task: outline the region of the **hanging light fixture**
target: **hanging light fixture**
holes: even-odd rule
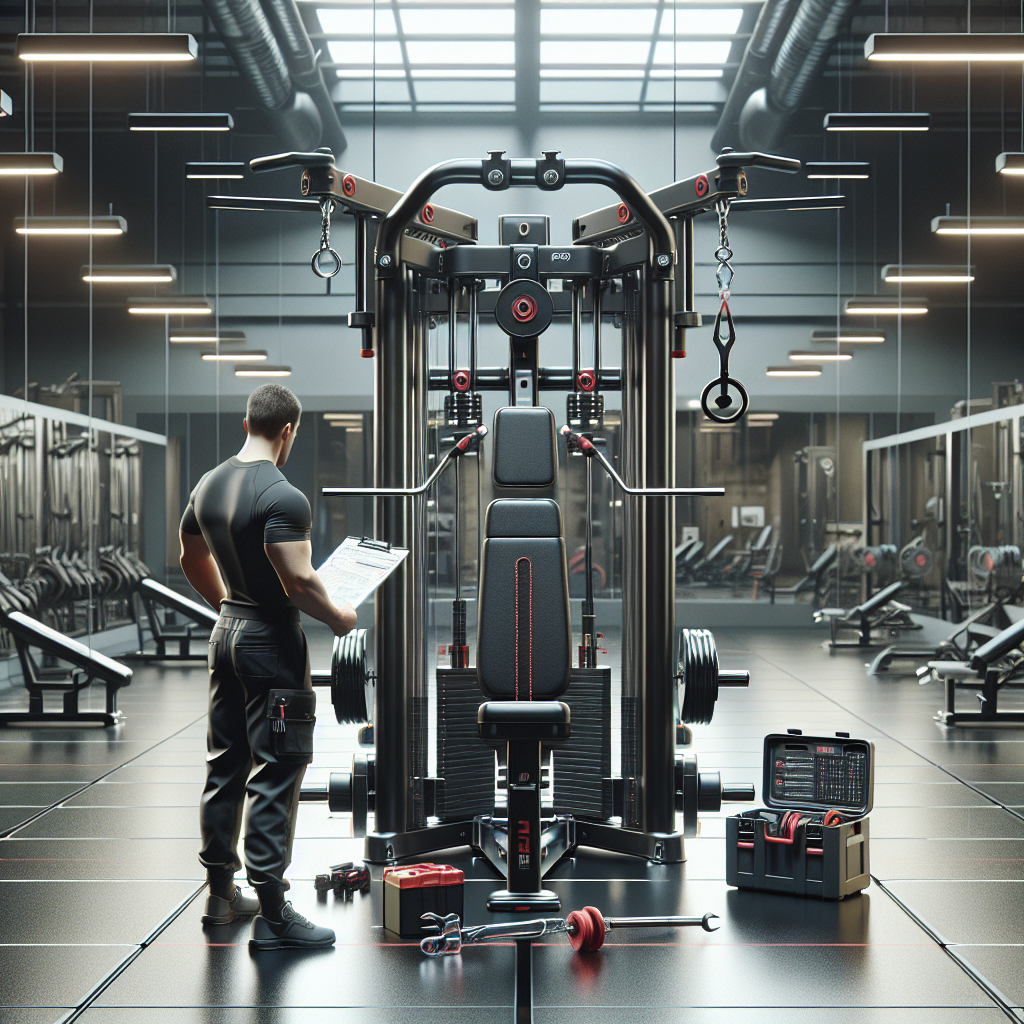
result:
[[[209,196],[208,196],[206,200],[207,209],[223,209],[257,211],[269,211],[292,212],[301,211],[320,212],[319,201],[312,199],[280,198],[274,197]]]
[[[1003,152],[996,157],[996,172],[1007,175],[1024,175],[1024,152]]]
[[[220,180],[225,179],[240,180],[244,177],[245,163],[232,161],[191,161],[186,163],[186,178],[193,180]]]
[[[845,197],[840,195],[818,196],[739,199],[733,200],[730,205],[730,210],[758,212],[775,210],[789,212],[840,209],[845,208]]]
[[[850,329],[842,329],[838,331],[826,329],[827,330],[811,330],[810,339],[811,343],[870,344],[885,343],[886,337],[883,331],[858,331]]]
[[[266,350],[220,350],[216,352],[207,352],[202,354],[201,360],[211,362],[265,362],[268,357]]]
[[[127,231],[126,220],[119,216],[95,216],[91,218],[87,216],[56,217],[52,216],[15,217],[15,230],[17,234],[70,236],[79,235],[122,235]]]
[[[154,297],[134,297],[127,300],[128,313],[148,315],[207,315],[213,312],[212,305],[204,295],[165,295]]]
[[[880,279],[889,283],[969,283],[974,281],[974,267],[955,265],[890,265],[883,266]]]
[[[181,112],[145,112],[128,114],[128,126],[130,131],[166,131],[189,132],[212,131],[229,131],[234,125],[233,119],[229,113]]]
[[[907,315],[924,314],[928,312],[927,302],[923,299],[893,296],[869,296],[851,298],[845,301],[844,312],[849,315]]]
[[[808,364],[801,366],[770,366],[766,368],[766,376],[773,377],[817,377],[822,375],[822,367],[819,365],[812,365]]]
[[[803,363],[834,362],[843,362],[852,360],[853,357],[852,353],[844,352],[832,353],[816,351],[790,351],[788,357],[793,362]]]
[[[826,131],[928,131],[930,126],[930,115],[925,113],[867,112],[833,112],[825,115],[823,124]]]
[[[186,33],[20,33],[17,38],[15,56],[25,61],[66,62],[120,62],[187,61],[197,58],[198,47],[194,36]]]
[[[870,163],[862,161],[849,161],[815,162],[811,161],[804,164],[805,176],[810,180],[867,180],[870,175]]]
[[[83,282],[98,284],[103,283],[171,283],[177,279],[176,270],[173,265],[111,265],[87,264],[80,267]]]
[[[1024,34],[1016,33],[874,33],[865,41],[864,52],[866,58],[873,61],[960,62],[1024,62]]]
[[[11,153],[0,153],[0,175],[17,176],[40,175],[52,175],[63,171],[63,159],[59,154],[48,152],[15,152]]]
[[[292,371],[289,366],[280,366],[262,365],[260,366],[237,366],[234,372],[236,377],[286,377],[291,375]]]
[[[998,216],[971,217],[968,224],[968,217],[950,216],[940,216],[932,219],[931,226],[932,232],[938,234],[963,235],[1017,235],[1024,234],[1024,217]]]
[[[176,344],[212,344],[225,343],[237,345],[243,345],[247,342],[246,334],[242,331],[221,330],[218,335],[217,330],[199,329],[179,329],[170,331],[170,342]]]

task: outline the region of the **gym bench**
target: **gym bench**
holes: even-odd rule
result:
[[[116,708],[116,694],[119,689],[130,684],[132,670],[19,611],[12,611],[1,615],[0,622],[14,640],[22,671],[24,684],[29,694],[29,710],[25,712],[0,712],[0,725],[37,722],[92,723],[113,726],[124,718]],[[79,693],[96,681],[104,682],[106,689],[106,711],[79,711]],[[74,667],[70,671],[62,667],[41,666],[30,652],[33,647]],[[47,692],[63,692],[63,711],[44,711],[44,697]]]
[[[994,638],[978,648],[969,661],[933,661],[918,672],[922,682],[927,682],[929,677],[942,680],[945,686],[945,705],[935,718],[946,725],[983,724],[995,722],[1024,723],[1024,711],[999,711],[998,702],[1000,690],[1005,686],[1023,686],[1024,654],[1020,649],[1024,641],[1024,618],[1002,631]],[[982,710],[969,712],[957,711],[955,705],[956,688],[974,689]]]
[[[909,617],[910,607],[892,599],[905,587],[905,581],[897,581],[881,589],[865,602],[851,610],[832,608],[819,609],[814,614],[815,623],[828,619],[830,628],[830,647],[834,649],[844,647],[872,647],[871,630],[884,627],[901,628],[917,628]],[[856,641],[838,640],[839,630],[855,630],[859,633]]]
[[[207,652],[193,654],[190,649],[192,639],[207,639],[219,616],[213,610],[181,595],[151,578],[147,577],[140,580],[137,592],[156,647],[155,653],[145,651],[143,618],[137,615],[139,638],[139,651],[129,657],[146,660],[174,660],[207,661]],[[158,606],[171,610],[191,621],[178,625],[169,625],[161,621],[157,611]],[[178,645],[178,653],[168,653],[167,646],[175,641]]]

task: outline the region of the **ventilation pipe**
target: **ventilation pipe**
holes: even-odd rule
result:
[[[296,87],[308,93],[319,112],[323,128],[320,145],[329,147],[337,158],[347,147],[347,142],[337,114],[336,108],[330,96],[317,63],[318,56],[315,52],[294,0],[262,0],[262,4],[282,49]]]
[[[258,0],[204,0],[205,9],[243,77],[249,82],[259,105],[269,118],[284,148],[310,152],[322,144],[326,122],[329,142],[336,155],[345,148],[345,138],[332,104],[329,112],[333,119],[325,118],[317,101],[305,88],[297,88],[290,72],[290,65]],[[314,60],[310,60],[311,67],[325,96],[326,88]],[[279,0],[281,6],[294,6],[293,0]],[[311,43],[305,35],[305,44],[312,59]],[[313,84],[312,73],[307,73],[305,80]]]
[[[856,5],[857,0],[766,0],[712,141],[715,151],[729,145],[742,150],[773,151],[781,145],[791,120],[802,104],[812,83],[818,78],[832,47]]]

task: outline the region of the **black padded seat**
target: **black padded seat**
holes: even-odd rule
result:
[[[879,591],[861,605],[851,610],[848,614],[849,618],[870,613],[882,607],[906,586],[905,581],[897,581],[888,585]]]
[[[548,741],[568,738],[570,733],[570,709],[565,703],[558,701],[489,701],[481,705],[478,712],[478,727],[481,738],[487,740],[500,740],[538,739]]]
[[[494,418],[493,467],[493,478],[495,485],[501,488],[514,488],[543,489],[552,487],[556,481],[558,464],[554,415],[545,407],[511,407],[500,408]]]
[[[562,694],[568,686],[571,657],[571,637],[567,574],[560,513],[556,503],[548,499],[497,499],[487,509],[481,561],[477,659],[479,684],[485,695],[493,700],[549,700]]]

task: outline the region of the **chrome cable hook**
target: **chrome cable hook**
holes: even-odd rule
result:
[[[311,257],[311,270],[319,277],[323,279],[332,278],[338,274],[342,267],[342,260],[340,256],[330,245],[330,216],[334,206],[333,200],[326,197],[319,200],[322,217],[322,225],[320,245],[318,251]],[[322,264],[325,253],[329,255],[331,261],[326,270]]]

